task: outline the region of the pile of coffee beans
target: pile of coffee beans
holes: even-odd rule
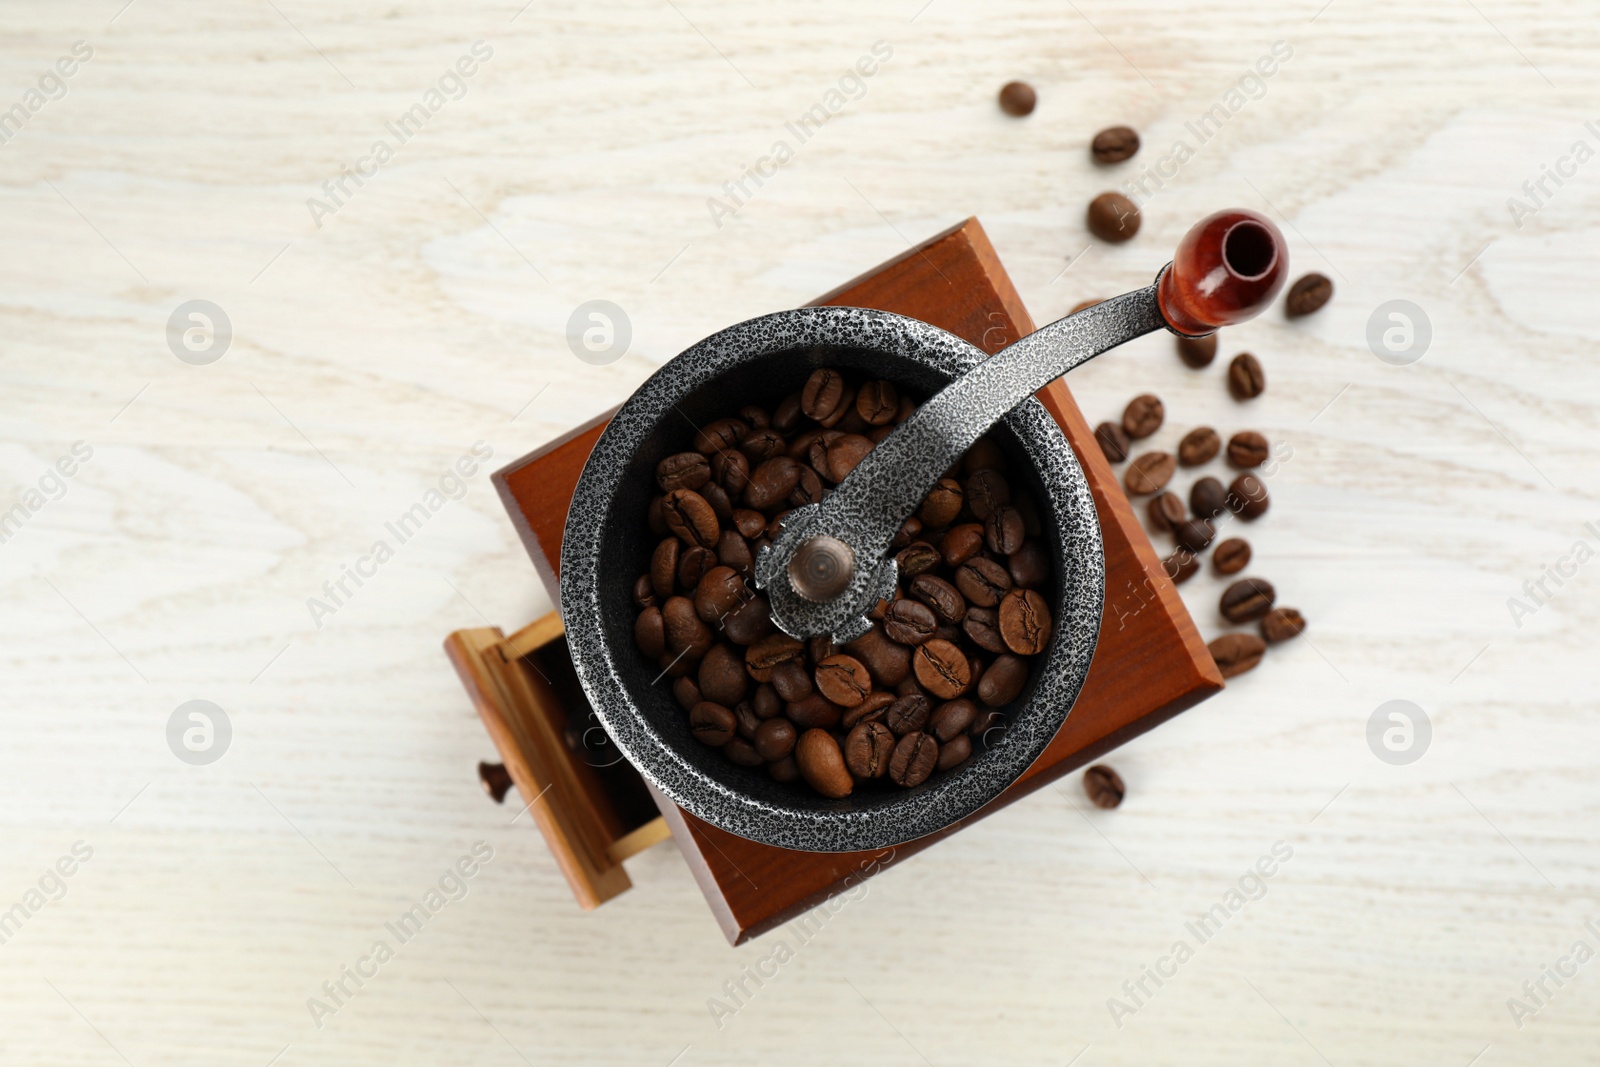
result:
[[[694,736],[742,766],[762,766],[778,781],[803,780],[820,794],[838,799],[869,783],[913,787],[966,761],[990,731],[1005,727],[1004,709],[1022,694],[1030,678],[1029,659],[1047,650],[1054,625],[1047,599],[1053,570],[1033,499],[1011,486],[1000,447],[983,437],[945,474],[893,540],[900,582],[893,599],[878,602],[869,633],[840,647],[826,636],[799,641],[774,629],[767,600],[753,585],[754,558],[777,536],[790,509],[820,501],[916,407],[887,380],[854,381],[825,367],[770,409],[753,405],[698,429],[687,450],[661,459],[646,522],[659,540],[634,587],[636,645],[671,682]]]

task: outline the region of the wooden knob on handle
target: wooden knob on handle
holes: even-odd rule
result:
[[[1287,244],[1277,227],[1263,215],[1244,209],[1229,209],[1212,214],[1192,227],[1180,242],[1172,263],[1159,280],[1158,297],[1161,312],[1172,329],[1183,335],[1200,336],[1253,318],[1271,304],[1286,281],[1289,266]]]

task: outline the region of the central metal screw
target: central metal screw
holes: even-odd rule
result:
[[[850,546],[838,539],[827,535],[820,535],[803,542],[796,550],[788,564],[787,573],[794,591],[802,598],[813,603],[821,603],[833,600],[848,587],[854,575],[854,556]]]

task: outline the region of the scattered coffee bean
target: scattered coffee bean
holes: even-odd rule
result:
[[[1160,428],[1164,420],[1164,406],[1161,400],[1153,394],[1143,394],[1134,398],[1126,407],[1121,420],[1122,428],[1130,438],[1139,439],[1149,437]]]
[[[680,587],[689,593],[694,591],[705,574],[717,566],[719,561],[711,550],[697,546],[683,548],[679,556],[676,579]]]
[[[825,730],[813,728],[801,733],[794,750],[794,757],[802,776],[818,792],[828,797],[837,799],[848,795],[853,791],[854,783],[837,740]]]
[[[841,724],[843,716],[843,708],[833,703],[816,691],[799,701],[785,704],[784,715],[800,729],[833,729]]]
[[[983,469],[975,472],[969,477],[964,487],[965,504],[980,522],[987,520],[996,509],[1011,503],[1011,490],[1003,474],[994,469]]]
[[[1215,537],[1215,530],[1213,525],[1208,519],[1194,518],[1176,524],[1172,530],[1176,544],[1192,553],[1197,554],[1203,551]]]
[[[640,612],[635,621],[635,641],[641,652],[651,659],[658,659],[665,651],[665,632],[662,612],[657,607],[651,606]]]
[[[938,759],[938,743],[929,735],[921,732],[907,734],[898,741],[890,757],[889,776],[895,784],[909,788],[922,784],[934,770]]]
[[[1170,532],[1176,524],[1185,520],[1187,514],[1185,506],[1181,498],[1169,491],[1163,491],[1151,499],[1147,513],[1152,527],[1161,532]]]
[[[864,722],[855,726],[846,737],[843,750],[846,764],[851,773],[858,779],[871,779],[880,777],[888,773],[891,756],[896,744],[896,737],[884,724],[877,722]]]
[[[993,560],[985,557],[977,557],[962,565],[956,572],[956,586],[968,603],[983,608],[994,608],[1012,586],[1012,578],[1007,569]]]
[[[947,770],[957,766],[966,761],[971,756],[972,744],[969,735],[958,735],[947,742],[940,743],[938,758],[936,766],[936,770]]]
[[[706,700],[731,707],[739,703],[747,695],[749,680],[741,656],[727,643],[718,643],[711,646],[699,663],[697,679],[700,690]]]
[[[699,452],[691,451],[668,456],[658,463],[656,473],[657,483],[664,493],[677,489],[698,489],[711,479],[712,471],[705,455]]]
[[[890,425],[894,422],[899,410],[899,398],[898,391],[893,383],[883,380],[875,380],[863,384],[856,396],[856,411],[868,425],[876,426]]]
[[[764,596],[753,596],[722,618],[720,623],[723,635],[737,645],[748,646],[771,634],[774,628],[771,621],[769,604]]]
[[[1224,678],[1232,677],[1252,669],[1259,664],[1266,647],[1262,639],[1252,634],[1242,633],[1227,633],[1210,642],[1208,649]]]
[[[751,509],[766,511],[784,502],[795,489],[799,482],[802,468],[800,463],[786,456],[778,456],[763,462],[752,471],[744,495],[744,503]]]
[[[720,534],[720,526],[717,516],[704,496],[692,490],[678,489],[665,494],[662,505],[662,514],[669,530],[686,544],[711,549],[716,543]]]
[[[720,565],[706,571],[698,581],[694,596],[696,610],[702,620],[708,624],[715,625],[746,597],[745,580],[731,567]]]
[[[888,710],[897,698],[897,694],[889,691],[875,690],[861,703],[847,710],[841,720],[841,727],[847,731],[864,722],[882,722],[885,718]]]
[[[735,736],[720,749],[730,761],[738,765],[748,767],[757,767],[762,765],[763,760],[752,744],[747,740],[741,737]]]
[[[770,681],[772,669],[782,663],[801,659],[806,653],[806,648],[802,643],[785,634],[772,634],[751,645],[747,650],[745,658],[747,672],[758,682]]]
[[[984,526],[980,523],[963,523],[951,528],[941,543],[941,551],[945,564],[952,567],[957,567],[978,554],[984,548]]]
[[[687,665],[697,664],[711,646],[714,634],[698,616],[690,599],[683,596],[672,596],[661,606],[668,653],[675,656],[681,653]]]
[[[940,622],[951,624],[959,623],[965,615],[967,604],[957,588],[944,579],[932,574],[923,574],[912,580],[908,589],[909,595],[931,609]]]
[[[1025,538],[1026,532],[1025,522],[1019,509],[1004,503],[990,513],[985,524],[985,541],[991,551],[999,555],[1009,555],[1020,548]]]
[[[843,707],[852,707],[862,702],[871,691],[871,679],[866,667],[859,661],[848,655],[836,654],[821,661],[814,670],[815,687],[830,701]]]
[[[913,516],[905,521],[891,542],[890,549],[897,552],[905,548],[921,534],[923,528],[920,520]]]
[[[844,649],[867,668],[875,686],[882,688],[892,688],[906,679],[911,672],[911,651],[908,647],[892,641],[887,637],[881,625],[875,625],[866,634],[848,643]],[[826,656],[813,656],[818,661]]]
[[[1264,514],[1270,508],[1270,499],[1265,485],[1255,475],[1247,473],[1238,476],[1229,484],[1228,508],[1246,520],[1254,520]]]
[[[819,368],[810,375],[801,392],[801,410],[806,416],[821,422],[835,415],[842,407],[845,394],[845,382],[843,376],[829,368]]]
[[[1181,439],[1178,446],[1178,457],[1181,464],[1186,467],[1200,466],[1215,458],[1221,449],[1220,437],[1215,430],[1206,425],[1192,430]]]
[[[1189,497],[1190,510],[1196,517],[1204,519],[1214,519],[1228,509],[1228,493],[1220,481],[1213,477],[1207,476],[1199,479],[1191,486]]]
[[[1018,586],[1033,587],[1042,584],[1049,575],[1050,567],[1049,560],[1040,542],[1036,540],[1028,540],[1016,551],[1010,554],[1007,560],[1007,566],[1013,583]]]
[[[709,745],[720,746],[724,744],[734,736],[736,721],[733,712],[728,708],[716,703],[703,701],[694,706],[689,715],[691,731],[697,739]]]
[[[1249,563],[1252,552],[1249,543],[1241,538],[1230,538],[1218,544],[1213,553],[1212,560],[1214,568],[1218,574],[1231,575],[1243,570]]]
[[[1230,438],[1227,447],[1227,459],[1230,465],[1239,469],[1252,469],[1259,466],[1267,459],[1270,453],[1270,448],[1265,436],[1253,431],[1241,431]]]
[[[695,705],[701,702],[703,698],[695,681],[691,678],[684,676],[676,679],[673,683],[672,687],[674,699],[684,711],[691,711]]]
[[[1258,360],[1251,353],[1245,352],[1235,356],[1228,367],[1228,385],[1231,394],[1238,400],[1250,399],[1261,395],[1265,387],[1264,372]]]
[[[1176,584],[1182,584],[1198,572],[1200,564],[1196,554],[1186,549],[1180,547],[1163,560],[1163,568],[1167,576]]]
[[[1052,628],[1052,618],[1047,603],[1040,594],[1030,589],[1014,589],[1003,598],[998,609],[999,628],[1005,644],[1011,651],[1020,655],[1036,655],[1044,651],[1048,644]]]
[[[770,718],[757,726],[753,743],[757,751],[765,761],[774,761],[789,756],[794,749],[799,733],[789,720],[782,718]]]
[[[1115,243],[1127,241],[1137,234],[1140,226],[1140,211],[1132,200],[1120,193],[1107,192],[1099,195],[1089,205],[1086,217],[1087,226],[1091,233],[1103,240]]]
[[[1315,312],[1327,304],[1333,294],[1333,285],[1330,279],[1319,273],[1308,273],[1292,284],[1286,298],[1286,313],[1291,318],[1304,316]]]
[[[1124,476],[1124,484],[1130,495],[1149,495],[1162,489],[1170,481],[1177,463],[1171,453],[1155,451],[1142,454],[1133,460]]]
[[[999,105],[1005,113],[1014,117],[1023,117],[1032,113],[1037,104],[1037,94],[1032,86],[1022,81],[1012,81],[1005,84],[999,92]]]
[[[980,678],[977,690],[978,697],[986,705],[1000,707],[1010,703],[1019,696],[1027,680],[1028,670],[1026,662],[1018,656],[1009,653],[998,656]]]
[[[1181,360],[1188,366],[1195,369],[1200,369],[1210,365],[1214,360],[1218,347],[1217,335],[1213,333],[1202,337],[1188,337],[1179,335],[1176,340],[1176,349]]]
[[[924,729],[931,717],[932,710],[930,700],[919,694],[911,694],[897,699],[887,708],[883,722],[895,735],[899,736]]]
[[[949,700],[960,696],[972,684],[971,662],[956,644],[941,638],[936,638],[917,647],[913,654],[913,667],[918,683],[928,692],[942,699]],[[1022,623],[1017,623],[1020,641],[1022,634]],[[1030,654],[1042,651],[1042,646]],[[1002,634],[1006,632],[1002,623]]]
[[[885,633],[892,641],[909,646],[919,645],[932,638],[938,623],[933,611],[927,606],[919,601],[903,598],[899,598],[890,603],[883,619]]]
[[[644,609],[657,606],[657,598],[651,576],[647,573],[636,579],[633,589],[633,597],[636,608]]]
[[[1118,773],[1109,766],[1100,764],[1092,766],[1085,771],[1083,782],[1085,793],[1094,805],[1103,809],[1113,809],[1119,806],[1125,797],[1126,789],[1123,781]]]
[[[749,426],[737,418],[725,418],[714,421],[698,431],[693,440],[694,449],[708,456],[718,452],[735,448],[740,438],[749,432]]]
[[[1109,421],[1101,423],[1096,429],[1095,436],[1107,460],[1114,464],[1119,463],[1127,458],[1130,446],[1130,439],[1120,425]]]
[[[962,459],[962,470],[970,476],[981,470],[1003,471],[1006,465],[1004,455],[997,443],[990,437],[985,436],[978,439],[969,449]]]
[[[998,616],[996,611],[987,608],[973,607],[968,610],[962,624],[963,631],[968,638],[981,649],[997,653],[1006,651],[1006,646],[998,628]]]
[[[1275,608],[1260,619],[1259,626],[1262,637],[1269,643],[1275,644],[1291,639],[1304,631],[1307,622],[1297,609],[1289,608]]]
[[[1249,578],[1236,581],[1227,587],[1221,595],[1219,606],[1222,616],[1228,621],[1236,624],[1256,620],[1267,614],[1272,609],[1275,598],[1275,591],[1272,585],[1263,579]]]
[[[785,783],[797,781],[800,777],[800,772],[796,761],[791,752],[791,755],[767,764],[767,772],[774,780]]]
[[[813,690],[812,673],[805,668],[803,659],[796,658],[779,663],[770,669],[768,683],[779,698],[788,703],[799,702],[809,696]]]
[[[940,563],[942,558],[941,553],[929,543],[918,541],[911,544],[897,554],[896,559],[899,574],[903,578],[909,579],[930,571]]]
[[[978,716],[978,707],[969,699],[958,699],[943,704],[935,710],[931,718],[928,729],[942,745],[965,733],[971,726]]]
[[[668,537],[657,544],[652,554],[650,565],[650,576],[653,589],[658,598],[663,601],[674,592],[677,576],[679,556],[682,544],[676,537]]]
[[[1103,164],[1112,164],[1125,161],[1137,153],[1140,147],[1140,139],[1137,132],[1127,126],[1118,126],[1104,129],[1097,133],[1091,143],[1091,153],[1096,161]]]
[[[964,504],[964,495],[961,484],[953,479],[943,477],[925,499],[919,511],[918,516],[925,526],[932,528],[947,526],[958,516]]]

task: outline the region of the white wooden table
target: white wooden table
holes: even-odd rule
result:
[[[1531,1064],[1588,1062],[1600,1033],[1600,964],[1560,963],[1578,939],[1597,949],[1597,566],[1582,564],[1535,605],[1522,590],[1583,540],[1598,549],[1600,161],[1560,163],[1579,139],[1600,150],[1596,22],[1579,0],[1295,0],[1291,3],[736,4],[707,0],[394,5],[99,0],[7,8],[0,114],[0,512],[14,517],[0,552],[5,742],[0,750],[0,1064],[630,1063]],[[1291,447],[1267,518],[1249,530],[1256,564],[1312,627],[1218,697],[1114,755],[1130,796],[1114,813],[1089,808],[1074,784],[1033,797],[880,877],[805,944],[789,930],[730,951],[670,845],[633,861],[634,892],[581,915],[527,819],[483,800],[472,769],[491,750],[438,645],[452,628],[524,622],[550,607],[486,473],[622,398],[671,354],[720,326],[803,301],[971,213],[982,219],[1037,319],[1146,283],[1194,219],[1234,203],[1266,212],[1287,232],[1296,265],[1334,278],[1333,304],[1293,324],[1276,311],[1227,335],[1216,366],[1189,372],[1155,336],[1085,368],[1070,383],[1093,421],[1148,388],[1167,400],[1166,447],[1193,425],[1259,429]],[[1139,238],[1118,248],[1091,242],[1081,223],[1086,200],[1158,164],[1180,137],[1196,150],[1148,200]],[[1368,350],[1368,316],[1393,298],[1424,308],[1434,337],[1420,363],[1394,367]],[[626,356],[596,367],[568,349],[567,317],[588,299],[613,300],[632,322]],[[1392,698],[1424,708],[1433,742],[1419,762],[1393,767],[1368,749],[1368,717]],[[168,718],[191,699],[224,708],[233,736],[221,760],[191,766],[168,747]],[[165,325],[191,299],[221,307],[233,332],[222,358],[200,366],[176,358]],[[1293,855],[1204,944],[1188,928],[1282,840]],[[1294,53],[1203,145],[1189,130],[1280,40]],[[492,854],[404,944],[389,928],[481,840]],[[796,951],[719,1029],[707,1004],[782,941]],[[1114,173],[1095,169],[1084,148],[1096,128],[1124,121],[1144,132],[1145,150]],[[1246,407],[1225,395],[1222,362],[1247,347],[1265,363],[1269,392]],[[1573,174],[1518,225],[1506,203],[1548,166]],[[793,156],[734,206],[724,192],[782,138]],[[1183,589],[1206,637],[1222,631],[1209,572]],[[1033,116],[1007,119],[993,97],[1014,76],[1039,87]],[[450,468],[477,443],[492,453],[451,500]],[[836,102],[836,114],[803,142],[784,125]],[[402,543],[385,526],[420,503],[426,516]],[[882,40],[871,78],[844,78]]]

